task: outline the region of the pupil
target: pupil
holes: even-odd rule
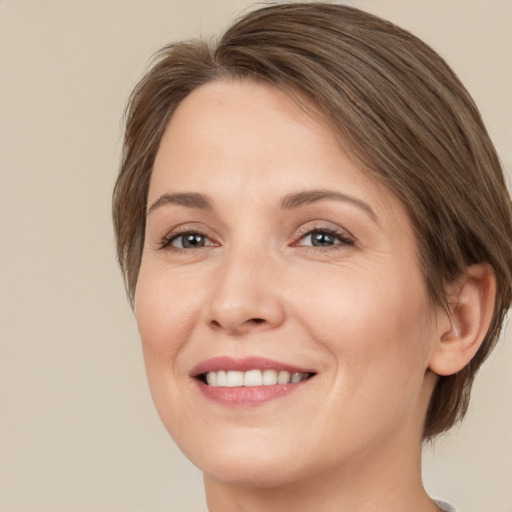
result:
[[[313,234],[312,239],[312,245],[317,246],[325,246],[332,245],[334,242],[334,236],[327,233],[321,232],[317,232]]]
[[[183,247],[186,248],[202,247],[204,244],[204,240],[202,235],[198,234],[188,234],[183,237]]]

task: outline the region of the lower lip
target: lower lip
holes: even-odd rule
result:
[[[201,392],[208,399],[226,406],[255,406],[262,405],[275,399],[287,396],[294,392],[306,383],[309,379],[304,381],[282,385],[259,386],[219,387],[210,386],[200,381],[196,381]]]

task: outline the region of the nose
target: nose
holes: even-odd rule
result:
[[[207,321],[211,329],[223,331],[230,336],[242,336],[254,331],[271,329],[278,327],[283,323],[285,316],[284,306],[278,290],[278,270],[267,255],[248,251],[233,251],[221,264],[215,279],[215,283],[211,289],[208,307],[206,309]]]

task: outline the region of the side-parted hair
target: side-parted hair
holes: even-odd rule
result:
[[[134,298],[144,241],[147,198],[153,164],[167,123],[180,102],[195,89],[209,82],[226,79],[252,79],[274,85],[300,103],[303,97],[315,105],[315,111],[331,128],[343,147],[364,172],[381,182],[399,198],[407,210],[415,230],[424,279],[433,307],[447,307],[446,285],[464,274],[469,265],[485,262],[492,267],[497,283],[495,310],[489,330],[478,352],[466,367],[454,375],[439,377],[425,419],[423,437],[429,439],[445,431],[462,419],[467,410],[471,387],[476,373],[495,345],[512,298],[512,209],[499,160],[477,108],[463,85],[441,57],[415,36],[385,20],[348,6],[316,2],[269,5],[249,13],[234,23],[215,44],[197,40],[175,43],[162,49],[152,67],[135,88],[128,102],[122,162],[113,197],[113,215],[119,260],[131,305]]]

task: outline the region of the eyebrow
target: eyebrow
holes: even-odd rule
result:
[[[329,190],[310,190],[286,195],[280,203],[280,209],[292,209],[307,205],[323,200],[331,200],[347,202],[365,211],[374,221],[378,223],[377,215],[371,206],[365,202],[355,197],[338,192]]]
[[[163,194],[149,207],[146,213],[146,217],[148,215],[158,208],[164,205],[172,204],[205,210],[213,210],[212,204],[206,195],[199,193],[174,193],[170,194]]]
[[[280,202],[279,207],[286,210],[298,208],[302,206],[311,204],[323,200],[331,200],[347,202],[365,211],[374,221],[378,223],[377,215],[370,205],[363,201],[355,197],[338,192],[329,190],[310,190],[286,195]],[[209,198],[204,194],[192,192],[186,192],[182,193],[169,193],[161,195],[147,210],[146,216],[155,210],[165,205],[170,204],[211,211],[213,210],[213,206]]]

